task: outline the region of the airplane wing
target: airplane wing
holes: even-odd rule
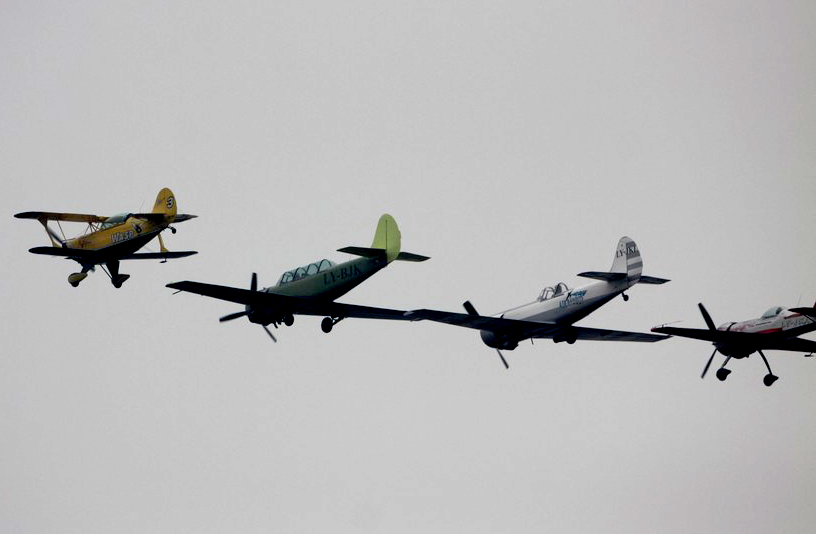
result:
[[[574,326],[569,327],[577,333],[576,340],[599,341],[615,341],[638,342],[654,342],[668,339],[669,336],[660,335],[616,330],[612,330]],[[552,335],[536,335],[535,338],[552,338]]]
[[[15,214],[15,218],[41,220],[52,220],[74,222],[84,222],[88,223],[95,222],[103,222],[109,217],[87,214],[66,213],[52,212],[30,211],[32,212],[23,212]]]
[[[99,255],[97,251],[64,247],[50,247],[42,246],[29,249],[29,252],[36,254],[58,256],[73,259],[91,260],[97,258]]]
[[[816,330],[816,323],[782,331],[766,334],[743,332],[736,332],[716,330],[669,327],[656,327],[651,331],[667,334],[673,336],[683,337],[708,341],[715,343],[740,346],[762,350],[782,350],[808,352],[816,348],[816,342],[797,338],[796,336]]]
[[[426,320],[479,330],[486,330],[508,334],[519,339],[535,338],[540,339],[550,339],[563,334],[567,330],[576,333],[578,340],[610,341],[653,342],[669,337],[653,334],[591,328],[571,325],[567,326],[549,322],[539,322],[492,317],[434,310],[423,309],[406,312],[406,316],[418,320]]]
[[[292,314],[349,318],[389,319],[392,320],[416,320],[406,315],[406,311],[356,305],[316,299],[305,297],[284,296],[266,292],[188,281],[169,283],[166,287],[245,305],[264,306],[272,309],[279,308],[283,312]]]
[[[144,253],[134,253],[129,256],[121,258],[123,260],[148,259],[164,259],[162,260],[187,257],[199,253],[196,251],[170,251],[166,252]]]
[[[139,213],[131,214],[131,216],[139,218],[150,221],[156,223],[163,223],[166,219],[166,214],[162,213]],[[173,223],[178,223],[186,221],[197,217],[197,215],[185,214],[178,214],[173,218]]]

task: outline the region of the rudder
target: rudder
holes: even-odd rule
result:
[[[158,194],[153,209],[153,213],[163,213],[171,223],[177,214],[177,206],[173,192],[168,188],[164,187]]]
[[[642,273],[643,267],[641,256],[636,243],[629,236],[624,236],[619,241],[616,251],[614,260],[610,271],[616,273],[626,273],[630,282],[636,282],[640,277]]]
[[[390,214],[383,214],[379,219],[373,242],[371,248],[382,249],[386,251],[386,258],[389,263],[397,258],[400,252],[401,244],[401,235],[395,219]]]

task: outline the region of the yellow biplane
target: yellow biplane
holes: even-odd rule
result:
[[[174,195],[169,188],[163,188],[158,194],[152,213],[123,213],[108,217],[86,214],[43,212],[24,212],[16,214],[16,218],[37,220],[44,226],[53,246],[47,247],[36,247],[29,249],[31,253],[63,257],[77,262],[82,266],[82,271],[68,275],[68,281],[74,288],[87,277],[87,273],[100,265],[110,278],[114,287],[119,288],[131,275],[119,273],[119,261],[135,259],[168,259],[185,257],[198,253],[194,251],[168,251],[162,241],[161,232],[169,228],[175,234],[176,229],[169,225],[192,219],[197,215],[178,214]],[[66,238],[61,226],[61,221],[86,223],[87,227],[84,233],[74,238]],[[161,252],[136,253],[140,249],[155,237],[158,237]],[[62,235],[58,235],[48,224],[49,221],[56,221]]]

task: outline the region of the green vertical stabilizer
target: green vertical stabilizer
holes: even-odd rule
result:
[[[401,244],[401,235],[395,219],[390,214],[383,214],[379,219],[376,231],[372,245],[373,248],[386,250],[386,258],[389,263],[397,258],[400,252]]]

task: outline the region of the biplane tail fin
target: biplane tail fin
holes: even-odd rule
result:
[[[168,223],[174,222],[177,212],[177,206],[174,194],[170,189],[165,187],[159,193],[154,204],[153,213],[160,213],[164,215]]]

